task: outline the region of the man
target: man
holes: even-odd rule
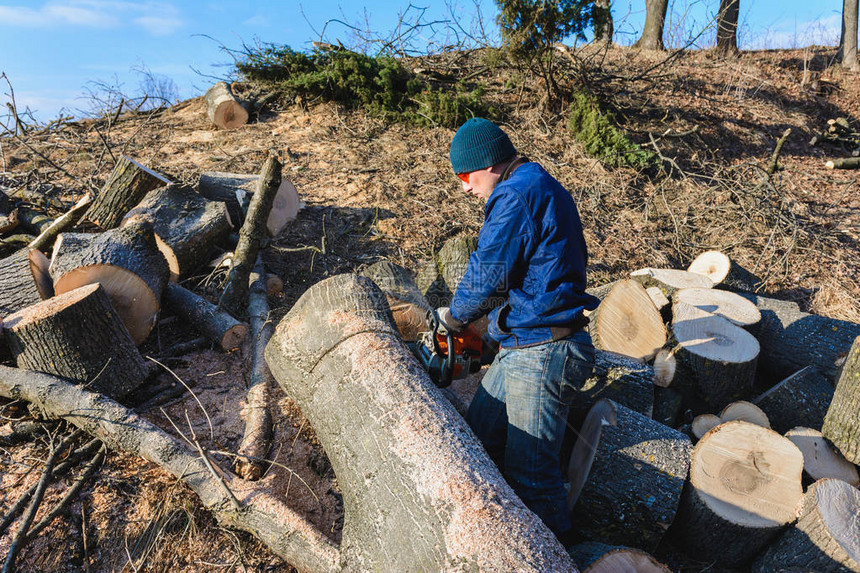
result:
[[[500,343],[500,350],[486,374],[470,406],[466,419],[520,498],[555,532],[565,546],[572,541],[571,523],[566,508],[566,495],[559,458],[570,403],[593,369],[594,351],[582,311],[596,308],[599,300],[585,293],[587,252],[578,211],[570,193],[539,165],[519,156],[509,138],[497,125],[485,119],[471,118],[458,130],[452,140],[449,157],[464,191],[486,200],[485,219],[477,246],[449,307],[438,311],[443,324],[455,333],[489,311],[489,335]]]

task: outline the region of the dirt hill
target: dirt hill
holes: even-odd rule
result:
[[[763,293],[797,301],[807,311],[860,323],[860,194],[857,171],[826,170],[827,158],[848,156],[850,150],[809,140],[827,127],[827,120],[845,116],[857,131],[860,87],[856,77],[832,65],[833,49],[751,52],[727,60],[704,52],[667,56],[617,48],[602,54],[577,54],[591,66],[602,57],[601,72],[568,69],[571,76],[587,80],[635,141],[661,155],[664,173],[609,168],[587,156],[567,127],[566,114],[539,106],[540,90],[520,72],[506,68],[486,69],[479,53],[411,62],[412,67],[458,73],[482,72],[488,98],[506,110],[503,125],[520,151],[541,164],[573,193],[582,217],[589,249],[589,283],[597,286],[645,266],[683,268],[699,253],[719,248],[764,280]],[[482,203],[464,195],[446,160],[453,129],[389,125],[376,118],[329,103],[306,101],[277,105],[236,131],[217,131],[207,119],[201,97],[167,109],[57,124],[39,133],[0,138],[0,185],[8,194],[26,188],[66,202],[101,184],[120,155],[127,155],[174,180],[194,183],[203,171],[257,172],[270,151],[278,154],[305,204],[296,221],[270,243],[263,256],[267,269],[285,282],[285,292],[269,299],[276,322],[309,286],[333,274],[356,271],[385,258],[415,270],[448,238],[480,229]],[[89,571],[287,571],[291,569],[252,537],[220,528],[188,489],[159,468],[128,455],[111,452],[98,474],[68,511],[26,548],[18,563],[21,571],[79,571],[87,562]],[[214,434],[205,447],[225,453],[217,460],[227,467],[243,433],[244,378],[242,354],[205,349],[172,359],[156,383],[168,385],[177,376],[195,391],[141,413],[166,430],[189,419],[198,435]],[[312,431],[290,399],[277,391],[275,464],[265,478],[270,487],[337,541],[343,517],[336,479]],[[3,447],[0,481],[3,514],[38,477],[53,427],[47,425],[34,442]],[[198,335],[188,326],[165,315],[141,351],[152,356]],[[679,570],[716,570],[667,549],[666,558]],[[187,286],[212,294],[223,276],[216,272],[190,280]],[[774,175],[766,173],[777,139],[791,127]],[[46,506],[58,500],[70,484],[61,480],[48,488]],[[8,531],[0,540],[0,554],[5,554],[13,536]],[[3,407],[6,421],[16,412],[15,404]],[[804,82],[804,64],[813,74]]]

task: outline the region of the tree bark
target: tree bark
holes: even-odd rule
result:
[[[225,240],[232,230],[226,208],[223,203],[208,201],[188,186],[169,185],[151,190],[137,206],[128,212],[123,221],[141,218],[151,222],[159,249],[167,260],[170,271],[170,280],[175,283],[182,277],[186,277],[210,260],[211,256],[217,245]]]
[[[844,482],[833,479],[824,479],[810,486],[801,504],[800,515],[796,524],[785,532],[755,563],[752,569],[754,573],[764,573],[791,568],[822,573],[860,573],[860,521],[856,518],[860,511],[860,491]]]
[[[676,545],[703,561],[712,561],[731,567],[741,566],[750,560],[779,534],[781,530],[795,519],[795,508],[802,495],[801,478],[803,463],[802,453],[788,440],[768,429],[741,421],[732,421],[721,424],[702,437],[693,450],[688,483],[684,487],[680,508],[671,532]]]
[[[262,261],[258,256],[255,267],[250,276],[248,314],[251,330],[250,370],[248,375],[247,414],[244,435],[239,449],[235,467],[237,474],[247,480],[259,480],[267,467],[264,461],[270,450],[273,432],[272,419],[270,408],[270,396],[271,374],[264,355],[266,346],[271,338],[274,328],[269,316],[269,308],[266,290],[266,273]]]
[[[23,249],[10,256],[0,260],[0,318],[42,301],[42,297],[39,291],[31,269],[27,250]]]
[[[718,53],[727,54],[738,53],[737,36],[737,30],[739,15],[739,0],[720,0],[720,4],[717,18],[716,49]]]
[[[773,429],[779,433],[784,434],[792,428],[799,426],[814,428],[821,428],[828,409],[833,399],[834,389],[832,384],[811,365],[802,369],[771,388],[752,401],[767,415]]]
[[[217,82],[206,92],[204,99],[207,105],[207,114],[210,122],[221,129],[235,129],[247,124],[249,115],[243,104],[233,93],[229,85],[224,82]]]
[[[345,510],[341,567],[351,571],[388,570],[397,571],[458,569],[462,570],[575,571],[575,565],[547,527],[514,494],[462,418],[442,396],[400,340],[380,290],[369,278],[342,274],[316,284],[304,294],[281,321],[265,353],[273,375],[311,423],[335,471],[343,496]]]
[[[653,551],[674,519],[689,468],[691,445],[689,438],[681,433],[609,400],[601,400],[594,406],[586,419],[570,459],[568,474],[570,484],[568,507],[572,507],[571,519],[576,530],[587,539],[613,544],[637,547]]]
[[[282,500],[218,467],[218,478],[209,470],[200,451],[191,451],[185,444],[121,405],[106,397],[75,386],[55,376],[0,366],[0,396],[31,402],[45,417],[64,419],[104,442],[110,448],[138,456],[161,467],[191,488],[222,525],[246,531],[258,538],[276,554],[301,571],[325,573],[340,571],[338,547],[300,515],[288,507]],[[233,499],[238,500],[238,509]]]
[[[646,0],[646,19],[642,35],[632,47],[647,50],[664,50],[663,38],[665,17],[668,5],[668,0]]]
[[[240,316],[243,311],[248,290],[248,280],[260,249],[266,230],[265,224],[272,207],[273,201],[281,182],[282,165],[275,155],[270,155],[261,171],[259,189],[252,198],[249,206],[247,218],[240,231],[239,242],[234,253],[227,279],[227,283],[220,297],[219,306],[235,316]]]
[[[824,420],[822,432],[841,452],[849,462],[860,465],[860,404],[860,336],[854,342],[844,366],[831,403]]]
[[[761,311],[762,319],[757,336],[761,346],[759,362],[759,377],[777,382],[810,365],[814,366],[831,381],[835,382],[838,376],[839,366],[847,355],[855,338],[860,335],[860,324],[825,317],[800,311],[795,303],[749,294],[739,293],[754,303]]]
[[[188,323],[225,351],[235,350],[241,346],[247,335],[247,325],[238,321],[230,315],[205,299],[177,284],[169,283],[166,287],[163,295],[165,303],[172,313],[178,316]]]
[[[852,71],[860,71],[860,62],[858,62],[857,45],[858,47],[858,0],[843,0],[842,23],[838,57],[842,64],[842,67]]]
[[[93,391],[105,394],[114,399],[120,399],[140,385],[147,375],[146,366],[127,330],[113,307],[105,290],[97,283],[84,286],[29,307],[4,319],[3,330],[18,367],[63,377],[77,384],[83,384]]]
[[[592,16],[595,42],[603,42],[608,44],[612,43],[614,32],[614,27],[611,9],[611,0],[595,0],[592,9]]]
[[[643,286],[634,280],[622,280],[617,282],[610,292],[605,297],[596,310],[589,315],[589,328],[593,342],[596,348],[621,354],[644,361],[650,359],[665,345],[667,334],[660,314]]]
[[[102,284],[136,344],[141,344],[155,325],[161,296],[168,279],[169,271],[167,263],[156,244],[151,225],[144,222],[138,222],[96,235],[71,234],[68,243],[64,238],[66,234],[61,234],[56,244],[51,269],[56,294],[61,294],[82,286],[98,282]]]
[[[227,207],[231,223],[234,229],[238,231],[244,222],[249,203],[259,184],[259,176],[219,172],[206,172],[201,175],[198,184],[199,193],[210,200],[224,202]],[[266,229],[269,236],[274,237],[278,235],[290,221],[295,219],[301,207],[301,202],[296,189],[291,182],[286,179],[282,179],[266,222]]]
[[[127,156],[123,156],[119,160],[99,193],[86,213],[86,218],[105,230],[113,229],[119,225],[126,213],[139,203],[148,192],[160,186],[166,185],[171,182],[161,175],[144,167]]]

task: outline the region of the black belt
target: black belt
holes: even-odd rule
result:
[[[553,340],[558,340],[566,338],[586,328],[589,323],[589,318],[584,316],[580,315],[577,320],[570,324],[561,326],[549,326]]]

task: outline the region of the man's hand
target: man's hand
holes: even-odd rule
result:
[[[444,335],[448,332],[455,334],[460,332],[464,329],[466,325],[456,320],[451,314],[449,307],[439,307],[436,312],[440,323],[438,333]]]

